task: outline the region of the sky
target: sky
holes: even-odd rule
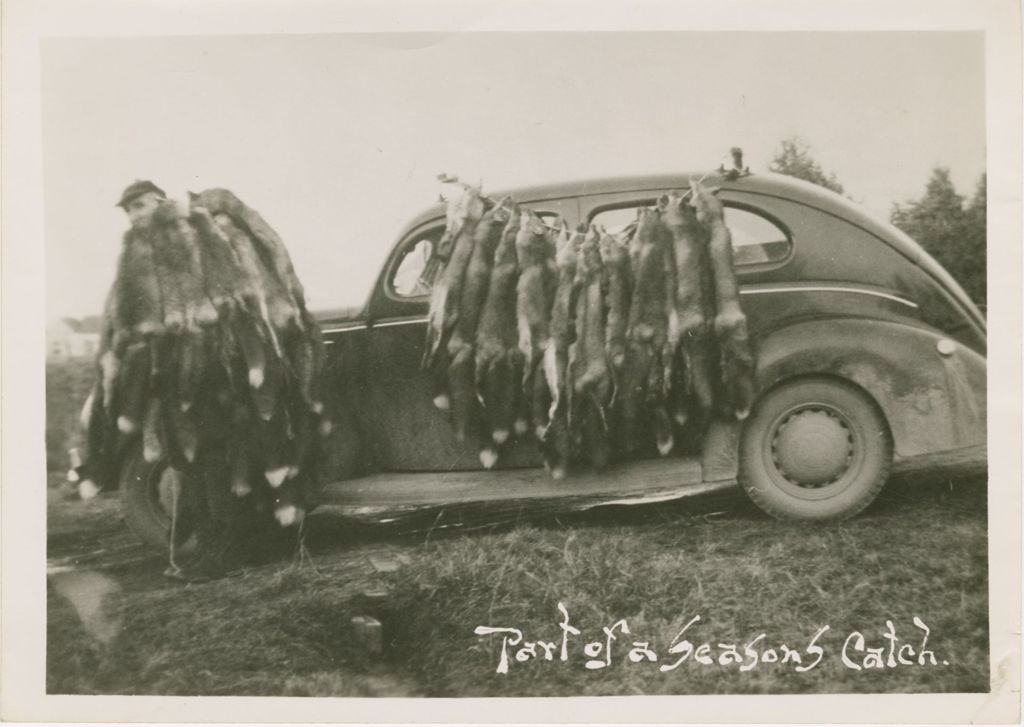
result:
[[[313,309],[363,304],[381,265],[408,220],[438,199],[437,173],[456,174],[490,189],[625,174],[680,172],[717,167],[731,146],[741,146],[752,171],[766,170],[782,139],[798,136],[812,147],[814,156],[870,213],[887,220],[892,204],[921,196],[932,167],[946,166],[960,192],[970,194],[985,168],[984,47],[981,33],[825,33],[564,33],[359,34],[48,39],[41,45],[47,317],[97,315],[111,283],[126,219],[114,205],[122,189],[136,178],[152,179],[173,197],[215,186],[229,188],[263,215],[284,239]]]

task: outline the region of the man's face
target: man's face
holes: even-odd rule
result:
[[[133,199],[126,204],[125,209],[132,227],[139,227],[145,225],[159,204],[162,198],[156,192],[146,192],[141,195]]]

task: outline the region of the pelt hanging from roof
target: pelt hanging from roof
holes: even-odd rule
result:
[[[222,484],[241,498],[255,492],[274,498],[278,520],[285,526],[302,519],[319,452],[318,431],[327,431],[329,423],[321,419],[319,381],[325,358],[320,330],[305,306],[304,294],[282,240],[260,216],[228,190],[214,189],[190,195],[187,203],[161,201],[147,223],[126,231],[114,283],[105,304],[97,380],[82,415],[85,437],[83,496],[116,485],[117,468],[126,448],[140,438],[147,462],[167,458],[171,465],[189,473],[204,456],[226,456],[230,461],[231,481]]]
[[[495,467],[502,450],[531,432],[553,477],[560,480],[580,459],[600,470],[612,457],[646,453],[652,443],[662,457],[673,452],[681,442],[691,448],[714,416],[742,421],[753,403],[755,359],[739,299],[729,231],[720,201],[696,179],[688,192],[661,196],[654,207],[639,207],[636,221],[614,236],[595,224],[571,232],[565,224],[550,224],[510,199],[494,200],[455,177],[440,175],[440,182],[456,186],[447,199],[446,229],[421,278],[432,287],[423,365],[432,377],[437,407],[449,412],[457,440],[475,435],[483,467]]]

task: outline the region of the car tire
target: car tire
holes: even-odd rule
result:
[[[739,481],[749,498],[763,511],[779,519],[813,521],[842,520],[858,514],[876,498],[886,482],[893,458],[892,439],[886,420],[874,401],[859,388],[841,380],[822,377],[809,377],[785,382],[772,389],[758,401],[744,426],[739,449]]]
[[[153,463],[145,462],[141,446],[133,447],[121,468],[119,484],[122,515],[130,531],[148,546],[165,553],[169,552],[174,496],[172,489],[174,474],[165,458]],[[175,524],[178,546],[175,551],[185,553],[195,548],[195,540],[190,521],[184,509],[180,507],[178,520]]]

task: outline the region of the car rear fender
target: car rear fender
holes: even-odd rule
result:
[[[829,319],[802,322],[774,331],[763,339],[758,347],[758,389],[763,392],[790,378],[806,375],[831,375],[854,383],[870,395],[886,417],[892,433],[896,459],[979,445],[986,441],[986,362],[982,356],[933,330],[895,322],[858,319]]]

